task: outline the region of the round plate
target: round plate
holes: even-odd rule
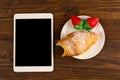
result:
[[[94,57],[99,53],[100,53],[100,52],[102,49],[104,45],[105,41],[105,34],[102,26],[99,22],[96,26],[96,27],[93,28],[92,31],[93,32],[97,33],[99,38],[98,38],[97,42],[86,51],[83,53],[77,56],[73,56],[73,58],[80,59],[88,59]],[[62,39],[63,38],[68,34],[75,31],[78,31],[74,29],[73,26],[71,22],[71,20],[68,20],[65,24],[62,29],[60,38]],[[81,16],[77,16],[80,18],[84,20],[90,17],[91,16],[87,16],[83,15]]]

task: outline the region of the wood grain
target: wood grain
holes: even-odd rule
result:
[[[0,80],[120,80],[120,0],[0,0]],[[54,41],[55,39],[54,46],[55,48],[54,57],[55,63],[54,61],[55,66],[55,70],[51,73],[17,73],[13,72],[13,15],[16,13],[46,13],[44,12],[49,12],[54,14]],[[105,32],[106,39],[104,47],[100,53],[100,54],[93,58],[88,60],[78,60],[71,57],[67,57],[61,58],[61,53],[62,55],[63,50],[62,48],[55,45],[56,43],[59,39],[61,30],[64,24],[69,18],[71,14],[80,15],[87,15],[91,16],[98,17],[100,18],[100,22],[104,28]]]

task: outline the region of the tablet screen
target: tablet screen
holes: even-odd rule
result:
[[[18,19],[14,20],[16,21],[15,39],[16,41],[15,47],[16,45],[15,50],[15,66],[51,66],[52,62],[51,64],[51,19],[47,18],[49,19]]]

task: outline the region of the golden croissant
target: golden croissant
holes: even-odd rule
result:
[[[98,35],[94,32],[88,32],[77,31],[70,33],[64,38],[58,41],[56,45],[59,46],[61,46],[64,50],[64,54],[63,52],[62,57],[67,56],[76,56],[81,54],[87,50],[97,41],[98,37]]]

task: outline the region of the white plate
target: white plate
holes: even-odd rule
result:
[[[88,59],[94,57],[99,53],[100,53],[100,52],[102,49],[104,45],[105,41],[105,35],[102,25],[99,23],[98,23],[95,28],[92,29],[92,33],[93,32],[97,33],[99,37],[96,43],[86,51],[83,53],[77,56],[73,56],[73,58],[80,59]],[[63,38],[68,34],[75,31],[78,31],[74,29],[72,24],[71,21],[72,20],[68,20],[65,24],[62,29],[60,38],[62,39]],[[80,17],[81,19],[85,19],[84,20],[90,17],[91,16],[89,16],[82,15],[77,17]]]

